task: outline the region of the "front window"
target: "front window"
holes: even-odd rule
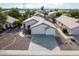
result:
[[[30,25],[28,25],[28,30],[30,27]]]
[[[27,28],[29,29],[27,29],[28,33],[28,34],[32,34],[31,33],[30,25],[29,24]]]

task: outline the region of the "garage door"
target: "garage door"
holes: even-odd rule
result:
[[[45,34],[45,29],[46,25],[40,24],[42,25],[39,25],[31,29],[31,34]]]
[[[79,35],[79,28],[77,28],[72,30],[71,31],[72,35]]]

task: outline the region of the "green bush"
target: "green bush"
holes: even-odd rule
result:
[[[60,17],[62,14],[62,12],[56,12],[55,17]]]
[[[18,19],[18,18],[22,16],[21,13],[20,13],[18,8],[12,8],[8,13],[8,15]]]
[[[24,15],[23,14],[24,19],[30,18],[31,17],[35,14],[35,10],[33,10],[27,9]]]
[[[3,28],[0,24],[0,34],[3,30]]]
[[[67,29],[64,28],[62,29],[63,33],[67,33]]]
[[[0,24],[4,24],[6,22],[7,16],[5,13],[1,12],[0,13]]]
[[[75,18],[79,18],[79,9],[74,9],[70,10],[67,14],[69,15],[66,16],[74,17]]]
[[[18,25],[22,25],[23,19],[22,17],[18,17],[20,18],[16,21],[14,22]]]
[[[28,29],[28,33],[31,34],[31,29]]]

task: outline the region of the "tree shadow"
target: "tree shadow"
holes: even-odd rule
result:
[[[41,46],[45,48],[50,50],[54,49],[57,45],[56,41],[55,36],[49,35],[31,35],[32,42]]]

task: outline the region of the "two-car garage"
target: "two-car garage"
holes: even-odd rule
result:
[[[55,28],[53,28],[47,25],[42,23],[43,24],[40,24],[34,27],[32,27],[31,32],[31,34],[40,34],[47,35],[51,35],[55,36]]]
[[[72,29],[71,32],[72,35],[79,35],[79,27]]]

